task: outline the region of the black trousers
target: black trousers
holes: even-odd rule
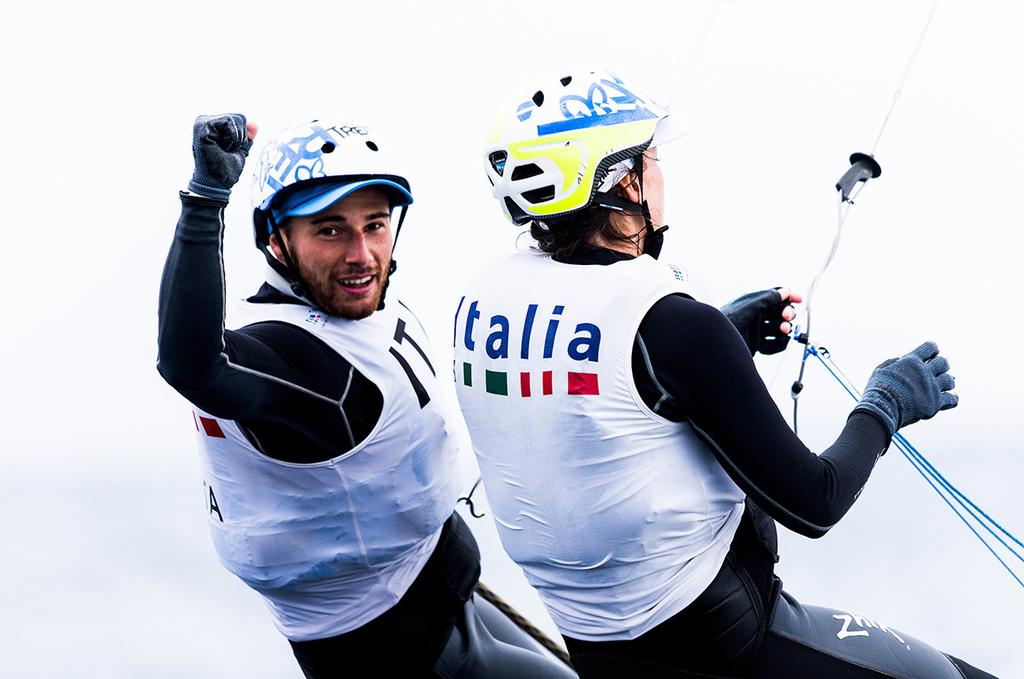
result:
[[[564,637],[575,667],[582,679],[712,679],[735,678],[774,679],[994,679],[993,676],[936,650],[914,638],[848,612],[801,604],[782,589],[782,582],[773,575],[773,535],[766,540],[760,515],[746,512],[725,561],[714,581],[689,607],[634,640],[591,642]]]

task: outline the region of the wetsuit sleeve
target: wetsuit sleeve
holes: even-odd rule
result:
[[[746,344],[727,318],[718,310],[677,294],[659,300],[645,316],[637,335],[645,350],[648,368],[660,386],[708,444],[728,475],[776,521],[797,532],[810,537],[822,537],[851,507],[869,477],[875,463],[890,442],[886,428],[867,412],[852,413],[836,442],[819,456],[808,450],[787,425],[756,370]]]
[[[158,312],[158,370],[167,382],[195,405],[217,417],[236,419],[252,416],[271,405],[275,391],[270,384],[250,373],[230,368],[232,354],[243,354],[265,363],[272,362],[273,358],[258,340],[224,330],[226,296],[221,253],[225,203],[182,193],[182,210],[162,276]]]
[[[254,446],[270,456],[297,462],[314,462],[332,458],[352,448],[374,427],[382,408],[381,392],[342,357],[317,338],[289,324],[272,322],[255,324],[236,331],[224,330],[225,290],[221,251],[224,203],[182,193],[182,210],[162,276],[158,315],[158,370],[167,382],[192,403],[215,417],[239,421]]]

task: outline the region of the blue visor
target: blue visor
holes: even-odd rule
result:
[[[381,178],[358,181],[345,184],[320,184],[296,191],[287,196],[280,205],[271,207],[271,211],[275,220],[280,221],[289,217],[308,216],[321,212],[352,193],[366,187],[377,186],[383,189],[389,196],[392,208],[398,205],[408,205],[413,203],[413,197],[406,188],[395,182]]]

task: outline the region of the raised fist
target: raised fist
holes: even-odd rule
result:
[[[227,201],[230,195],[230,190],[239,179],[246,158],[256,133],[256,125],[247,122],[243,114],[221,114],[217,115],[200,115],[195,120],[193,128],[193,152],[195,167],[193,176],[188,185],[188,191],[211,198]]]

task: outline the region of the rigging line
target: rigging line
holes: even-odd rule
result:
[[[910,73],[925,37],[929,29],[940,0],[935,0],[913,51],[908,61],[903,74],[894,93],[892,100],[884,118],[880,129],[871,150],[870,155],[874,155],[893,111],[905,85],[909,78]]]
[[[844,224],[856,199],[867,183],[863,182],[857,185],[846,201],[840,195],[837,211],[837,229],[828,255],[822,267],[813,279],[808,289],[808,293],[804,305],[806,326],[805,331],[806,338],[810,336],[812,305],[814,294],[820,281],[836,256],[841,240]]]
[[[931,475],[953,495],[961,499],[988,522],[1020,547],[1024,549],[1024,543],[1020,540],[993,518],[948,480],[902,433],[896,432],[893,439],[901,444],[922,463]],[[850,379],[829,356],[824,356],[825,351],[816,347],[816,356],[850,396],[856,400],[860,400],[860,393],[852,384]],[[1005,547],[1016,554],[1013,548],[1003,543]],[[980,517],[975,516],[979,523],[983,523]]]
[[[901,445],[923,465],[930,475],[938,481],[979,523],[984,525],[983,518],[1017,545],[1024,549],[1024,543],[1015,536],[987,513],[954,485],[901,433],[897,432],[894,436],[894,442]],[[853,386],[851,381],[831,358],[822,356],[823,351],[816,347],[815,355],[843,388],[855,400],[859,400],[860,396],[859,391]],[[1020,556],[1012,546],[1006,544],[997,534],[992,535],[1019,559],[1024,561],[1024,557]],[[978,512],[980,517],[973,513]]]
[[[694,47],[691,51],[684,65],[668,100],[665,106],[670,110],[694,64],[713,26],[721,8],[726,0],[717,0],[713,11]]]
[[[465,502],[472,517],[477,518],[482,518],[487,515],[482,512],[477,514],[473,499],[473,495],[482,481],[482,476],[478,476],[478,477],[467,494],[457,499],[456,504],[460,502]]]
[[[961,514],[949,500],[934,484],[930,478],[920,469],[916,465],[908,455],[897,444],[897,446],[912,465],[939,496],[954,512],[957,516],[979,540],[997,560],[1016,582],[1024,589],[1024,583],[1010,567],[1004,561],[993,548]]]
[[[894,443],[906,459],[939,483],[939,488],[932,484],[934,490],[944,497],[949,497],[956,501],[964,511],[998,542],[1006,550],[1024,564],[1024,557],[1014,547],[1009,544],[993,529],[992,524],[1001,531],[1006,532],[999,524],[990,518],[946,480],[941,475],[929,468],[930,464],[925,458],[913,455],[906,447],[906,440],[894,438]],[[986,517],[992,525],[983,520],[975,511],[979,512]],[[1015,537],[1007,533],[1011,540],[1020,543]],[[982,541],[988,544],[987,540],[979,536]],[[954,511],[960,515],[960,511],[953,507]],[[945,488],[946,494],[941,491]]]
[[[881,168],[874,159],[874,155],[894,109],[910,76],[911,71],[932,21],[940,0],[935,0],[927,19],[903,72],[870,153],[866,154],[853,154],[850,159],[852,166],[836,185],[841,194],[837,230],[829,255],[823,267],[815,277],[809,288],[805,303],[805,329],[803,333],[794,332],[794,338],[805,344],[809,344],[812,321],[812,305],[815,289],[834,258],[839,245],[843,225],[856,198],[869,178],[880,176]],[[805,352],[798,377],[791,387],[791,397],[793,401],[793,431],[797,433],[798,423],[798,397],[803,388],[802,378],[808,354]],[[857,185],[852,190],[849,181]]]
[[[571,659],[567,651],[549,637],[506,602],[495,592],[485,585],[482,581],[478,581],[475,587],[476,593],[493,605],[511,621],[541,645],[549,652],[572,669]]]
[[[856,198],[867,183],[866,180],[859,182],[847,198],[840,197],[837,233],[824,266],[811,283],[805,303],[806,335],[809,339],[811,322],[811,304],[816,287],[835,256],[841,238],[843,225]],[[912,68],[939,4],[940,0],[935,0],[898,84],[889,107],[882,122],[879,132],[869,155],[873,157],[896,105],[909,78]]]
[[[988,522],[1020,547],[1024,549],[1024,543],[1011,533],[983,510],[961,491],[944,477],[923,455],[901,434],[897,433],[894,438],[907,448],[915,457],[919,459],[932,476],[960,501],[969,505],[971,509],[977,512]],[[1018,555],[1014,548],[1003,543],[1004,547],[1011,551],[1024,563],[1024,556]],[[979,523],[983,523],[980,518],[976,517]],[[1002,543],[1001,539],[996,535],[995,536]]]
[[[803,388],[803,381],[807,358],[810,354],[810,336],[812,317],[812,301],[818,284],[833,261],[838,250],[845,222],[855,201],[867,183],[866,180],[857,184],[846,198],[840,193],[837,211],[837,227],[830,251],[821,269],[811,282],[804,304],[805,326],[801,334],[799,327],[794,330],[794,338],[805,345],[805,349],[797,378],[791,388],[791,396],[793,403],[793,432],[798,435],[798,397]]]
[[[990,523],[1022,547],[1024,546],[1019,540],[986,513],[950,482],[901,434],[896,433],[893,438],[894,443],[908,461],[916,467],[919,465],[946,490],[961,507],[1005,548],[1024,563],[1024,557],[1009,545],[982,520],[975,512],[979,513]],[[845,384],[820,355],[816,351],[815,355],[849,395],[857,401],[856,389],[849,385]],[[959,514],[954,506],[953,510]]]
[[[997,529],[1017,544],[1024,548],[1023,543],[986,513],[950,482],[901,434],[897,433],[893,438],[893,442],[904,457],[925,479],[932,488],[965,524],[1019,584],[1024,588],[1024,583],[1004,561],[985,538],[977,531],[957,508],[951,503],[947,494],[961,506],[965,512],[1000,543],[1003,547],[1019,560],[1024,562],[1024,557],[998,535],[975,511],[976,511]],[[814,347],[811,352],[849,395],[857,401],[856,389],[846,384],[833,370],[828,363]],[[941,485],[937,487],[932,478]]]
[[[821,349],[820,353],[824,356],[823,357],[840,376],[845,380],[848,385],[850,385],[858,401],[860,397],[860,392],[853,385],[853,380],[841,370],[839,366],[832,360],[830,355],[825,349]]]

